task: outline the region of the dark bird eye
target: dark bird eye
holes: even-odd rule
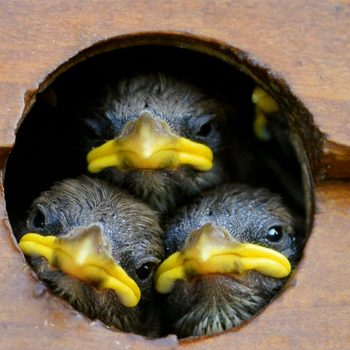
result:
[[[34,216],[32,221],[33,225],[37,228],[44,228],[45,226],[46,219],[44,213],[39,209],[37,209]]]
[[[277,242],[281,240],[283,236],[283,230],[281,226],[272,226],[268,231],[266,237],[270,242]]]
[[[208,120],[210,121],[205,122],[200,128],[197,132],[197,136],[206,137],[211,133],[213,125],[212,120]]]
[[[137,276],[142,280],[144,280],[148,278],[150,276],[154,269],[155,265],[152,263],[146,263],[136,270],[136,272]]]

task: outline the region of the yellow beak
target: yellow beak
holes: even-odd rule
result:
[[[87,156],[88,170],[92,173],[97,173],[106,168],[115,167],[122,170],[129,169],[174,169],[184,165],[188,165],[200,171],[207,171],[211,169],[213,165],[213,155],[211,149],[203,144],[197,143],[185,138],[177,136],[171,132],[170,128],[166,122],[156,120],[148,113],[144,113],[135,121],[129,122],[124,128],[120,136],[90,151]]]
[[[155,288],[160,293],[170,293],[175,284],[176,280],[185,280],[198,275],[202,275],[214,273],[226,274],[235,273],[241,274],[250,270],[254,270],[271,277],[278,278],[282,278],[288,276],[291,271],[291,266],[289,260],[277,251],[250,243],[241,243],[232,239],[226,229],[209,224],[207,224],[197,230],[192,232],[185,244],[185,248],[180,252],[177,252],[168,257],[159,267],[156,272],[155,279]]]
[[[121,304],[127,307],[135,307],[139,302],[141,295],[140,289],[134,280],[130,278],[127,274],[112,258],[109,245],[102,236],[101,227],[94,225],[87,228],[78,228],[65,237],[44,236],[34,233],[28,233],[21,238],[19,245],[24,254],[32,256],[42,256],[46,258],[50,267],[59,269],[69,275],[85,282],[97,284],[100,289],[110,289],[114,290],[118,297]]]
[[[269,95],[260,87],[256,87],[253,92],[252,97],[252,101],[255,105],[255,117],[253,127],[255,134],[258,139],[266,141],[270,140],[271,136],[268,127],[268,116],[273,115],[279,111],[279,107],[276,101]]]
[[[260,87],[256,87],[253,92],[252,97],[252,101],[256,106],[262,113],[267,114],[275,113],[279,111],[279,107],[276,101],[264,90]]]

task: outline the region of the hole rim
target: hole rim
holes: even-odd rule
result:
[[[201,53],[215,58],[229,65],[248,76],[256,83],[265,89],[277,102],[283,111],[287,110],[286,117],[289,130],[296,136],[291,143],[296,152],[302,173],[302,181],[306,205],[306,243],[311,233],[315,211],[315,199],[314,182],[321,164],[324,136],[314,124],[313,117],[299,98],[293,94],[287,82],[267,64],[260,61],[251,54],[217,39],[185,33],[165,32],[143,32],[134,34],[127,34],[113,37],[96,43],[79,52],[60,65],[43,80],[35,91],[28,92],[25,97],[25,106],[17,124],[16,134],[14,139],[16,142],[17,132],[24,120],[35,104],[37,95],[45,90],[60,76],[70,69],[84,61],[97,55],[121,49],[142,46],[159,46],[176,47]],[[222,336],[229,332],[235,332],[249,323],[265,309],[264,307],[252,318],[244,322],[239,326],[218,334],[202,337],[179,339],[179,344],[193,343],[204,339]],[[6,160],[3,164],[4,173],[3,184],[6,204]],[[276,298],[281,296],[279,291],[271,302]],[[5,206],[5,213],[8,213]]]

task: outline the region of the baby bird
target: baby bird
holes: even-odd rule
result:
[[[264,189],[252,189],[244,185],[227,184],[204,194],[191,205],[182,208],[168,224],[166,231],[165,244],[168,257],[159,267],[155,276],[156,290],[164,295],[166,314],[169,319],[170,331],[181,337],[209,335],[232,328],[249,319],[268,303],[283,285],[297,260],[298,252],[292,218],[279,197]]]
[[[232,107],[224,103],[212,93],[207,92],[188,81],[165,73],[150,73],[122,79],[114,85],[110,85],[98,102],[89,107],[82,119],[87,129],[86,145],[88,170],[109,181],[126,189],[146,202],[159,212],[165,213],[182,203],[189,198],[203,190],[211,188],[227,180],[227,167],[223,155],[228,142],[227,126],[235,112]]]
[[[28,257],[29,262],[40,279],[55,293],[67,300],[72,306],[92,319],[99,319],[107,325],[112,325],[124,331],[150,336],[156,336],[158,331],[157,307],[154,301],[153,278],[155,268],[164,257],[163,232],[158,223],[158,215],[141,201],[118,189],[100,180],[81,177],[77,179],[68,179],[56,184],[48,191],[42,193],[33,203],[26,220],[16,232],[20,247]]]

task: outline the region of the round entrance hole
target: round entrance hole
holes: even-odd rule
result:
[[[253,188],[265,187],[274,193],[279,194],[295,219],[299,254],[295,264],[299,260],[303,247],[311,230],[314,207],[312,172],[317,169],[321,138],[312,122],[312,118],[299,101],[293,96],[284,82],[275,77],[271,71],[260,66],[241,51],[192,40],[158,37],[132,41],[126,41],[121,44],[113,41],[91,48],[57,70],[39,89],[28,106],[16,136],[16,143],[7,163],[5,182],[5,192],[8,214],[15,233],[19,232],[18,225],[22,223],[32,202],[43,191],[47,191],[54,182],[87,174],[86,149],[81,139],[95,137],[93,129],[84,129],[84,121],[92,110],[96,114],[98,103],[106,92],[105,87],[134,74],[152,74],[160,71],[177,78],[185,79],[216,97],[223,103],[234,106],[235,116],[228,123],[234,144],[229,148],[235,164],[244,164],[244,172],[238,177],[231,173],[229,181],[245,183]],[[265,137],[256,132],[256,113],[252,97],[255,86],[260,86],[277,102],[279,109],[262,127]],[[169,329],[160,331],[159,336],[166,335]],[[203,129],[201,134],[207,134],[209,130]],[[188,198],[183,202],[192,200]]]

